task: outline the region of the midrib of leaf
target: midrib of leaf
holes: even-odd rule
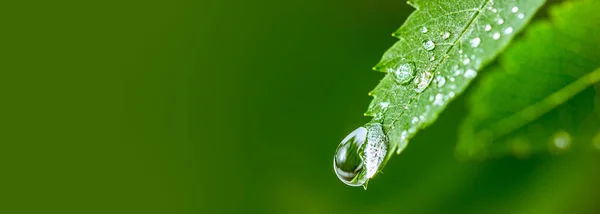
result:
[[[521,111],[514,114],[490,126],[489,130],[494,136],[490,136],[493,138],[497,138],[508,134],[535,120],[546,113],[569,100],[571,98],[587,88],[600,81],[600,67],[592,72],[578,79],[574,82],[562,88],[558,91],[550,95],[541,101],[525,108]]]
[[[388,72],[406,61],[415,62],[417,71],[415,79],[425,72],[432,74],[426,89],[420,93],[413,90],[417,84],[412,81],[407,84],[401,84],[393,80],[392,74],[387,74],[376,88],[370,93],[374,98],[365,115],[374,116],[372,122],[382,123],[390,141],[390,148],[397,148],[396,152],[400,153],[408,143],[408,139],[412,138],[418,131],[433,122],[448,103],[461,93],[468,85],[473,77],[464,76],[467,70],[479,71],[484,65],[493,60],[497,55],[523,27],[543,3],[543,0],[520,1],[508,0],[453,1],[414,1],[413,6],[418,9],[409,17],[404,25],[393,34],[400,40],[384,54],[382,59],[374,69],[379,71]],[[430,41],[436,42],[436,48],[432,51],[425,51],[421,45],[423,41]],[[517,19],[517,13],[509,12],[513,6],[518,6],[519,12],[526,14]],[[431,32],[424,34],[420,34],[417,29],[422,26],[430,27]],[[481,38],[481,44],[477,46],[470,46],[469,41],[474,38]],[[444,31],[450,32],[451,36],[447,41],[438,34]],[[445,79],[446,84],[436,84],[438,76]],[[484,24],[489,24],[493,25],[493,30],[483,30]],[[507,26],[515,30],[507,34],[503,33]],[[502,34],[500,38],[492,38],[493,33]],[[464,58],[470,58],[472,62],[463,64]],[[498,18],[505,19],[504,23],[496,24]],[[497,13],[491,11],[492,5],[498,9]],[[443,95],[441,102],[437,102],[437,97]],[[380,107],[380,103],[389,103],[384,107]],[[435,60],[430,62],[430,56],[434,56]],[[457,69],[463,73],[456,74]],[[419,7],[419,2],[423,4]],[[432,102],[433,97],[436,102]]]
[[[437,71],[440,65],[445,63],[448,58],[448,54],[453,50],[465,35],[467,31],[467,30],[471,28],[474,22],[479,16],[481,12],[489,2],[489,0],[483,0],[479,9],[470,9],[458,11],[446,14],[444,15],[451,15],[455,13],[460,13],[470,11],[474,11],[475,13],[471,18],[466,26],[462,29],[460,34],[459,35],[453,42],[451,46],[444,52],[444,56],[441,61],[432,64],[434,65],[432,71]],[[399,119],[394,119],[393,121],[392,119],[392,125],[393,127],[398,120]],[[417,99],[415,98],[411,98],[409,102],[409,104],[410,104]],[[405,41],[404,37],[400,37],[400,39]],[[404,111],[399,115],[402,115],[406,112]]]

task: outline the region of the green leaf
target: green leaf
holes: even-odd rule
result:
[[[468,0],[462,1],[417,0],[407,2],[417,9],[393,35],[400,39],[383,56],[381,60],[373,69],[388,73],[371,93],[374,98],[365,114],[374,117],[372,122],[382,123],[389,140],[391,151],[401,152],[407,144],[409,139],[421,129],[433,122],[448,103],[463,91],[484,65],[493,60],[497,55],[526,24],[544,2],[543,0]],[[393,152],[390,152],[386,158],[387,162]]]
[[[596,92],[592,86],[600,80],[600,16],[597,10],[600,6],[599,1],[580,1],[578,2],[567,2],[558,7],[553,8],[550,13],[550,20],[540,21],[529,27],[524,38],[520,41],[515,41],[499,59],[498,65],[490,69],[475,88],[468,104],[470,111],[461,129],[457,152],[468,158],[478,158],[488,155],[495,156],[512,153],[518,156],[527,156],[536,151],[562,152],[568,148],[578,145],[584,148],[592,148],[593,139],[600,130],[600,119],[594,112],[594,106],[597,101]]]

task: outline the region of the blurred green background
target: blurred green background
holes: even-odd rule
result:
[[[457,129],[465,110],[462,97],[451,104],[434,125],[419,133],[402,155],[393,157],[382,174],[372,180],[367,191],[343,185],[333,173],[332,160],[336,146],[345,135],[370,119],[362,116],[371,99],[367,95],[383,75],[369,70],[396,40],[389,35],[400,26],[412,10],[404,1],[392,0],[308,1],[98,1],[2,2],[3,50],[1,79],[2,121],[0,157],[2,174],[0,213],[557,213],[600,213],[600,151],[568,152],[559,156],[538,155],[522,158],[509,157],[479,162],[460,162],[453,156]]]

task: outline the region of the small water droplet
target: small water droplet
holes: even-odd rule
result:
[[[433,101],[434,99],[435,98],[431,95],[429,98],[429,101]]]
[[[415,117],[413,117],[411,121],[412,124],[416,124],[419,120],[419,118]]]
[[[436,80],[438,87],[443,87],[446,82],[446,79],[444,77],[440,76],[439,76],[435,78],[437,79]]]
[[[406,62],[408,63],[403,63],[399,65],[396,69],[392,69],[388,71],[393,74],[393,76],[396,81],[402,84],[408,83],[414,76],[416,71],[415,66],[413,62]]]
[[[458,69],[457,68],[454,72],[454,76],[457,76],[461,74],[462,72],[462,70]]]
[[[433,105],[435,105],[439,106],[443,105],[443,102],[444,98],[442,94],[438,93],[437,95],[436,93],[435,99],[433,103]]]
[[[497,9],[496,8],[492,8],[492,10],[490,10],[494,13],[497,13]]]
[[[419,93],[420,93],[428,87],[430,83],[433,78],[433,74],[431,72],[427,71],[421,73],[418,78],[415,79],[416,86],[415,91]]]
[[[519,19],[523,19],[525,15],[522,13],[520,13],[517,15]]]
[[[513,28],[511,27],[509,27],[504,30],[504,34],[509,34],[513,32]]]
[[[435,56],[431,56],[430,59],[430,61],[434,61],[435,60]]]
[[[498,24],[500,25],[504,23],[504,20],[501,18],[500,17],[497,21],[497,25]]]
[[[476,76],[477,74],[477,72],[475,70],[471,69],[467,69],[464,74],[465,77],[468,78],[472,78]]]
[[[422,33],[427,33],[428,31],[427,27],[423,26],[420,31]]]
[[[387,138],[382,129],[381,124],[377,123],[370,123],[358,128],[344,138],[337,148],[334,158],[334,170],[339,179],[346,184],[352,186],[362,186],[379,171],[379,167],[385,158],[387,151],[388,143]]]
[[[391,104],[388,102],[381,102],[379,103],[381,107],[381,108],[385,109]]]
[[[450,37],[450,33],[448,32],[446,32],[442,35],[442,39],[446,40],[447,39]]]
[[[463,64],[466,65],[470,63],[470,59],[469,58],[465,58],[463,61]]]
[[[453,82],[455,81],[455,78],[454,77],[450,77],[450,81]]]
[[[485,31],[487,32],[491,30],[492,26],[490,24],[486,24],[484,28]]]
[[[570,145],[571,141],[571,137],[568,132],[562,131],[558,131],[560,132],[555,133],[553,137],[553,142],[555,146],[559,149],[563,150],[568,148]]]
[[[455,93],[453,92],[449,92],[448,96],[449,98],[453,98],[455,95]]]
[[[435,46],[434,42],[433,42],[429,40],[430,41],[426,41],[423,43],[423,47],[427,50],[430,51],[434,49],[435,47]]]
[[[463,52],[463,50],[461,49],[457,52],[460,54],[464,53]]]
[[[517,6],[515,6],[511,8],[511,12],[513,13],[517,13],[519,9]]]
[[[497,33],[494,33],[492,37],[494,40],[498,40],[500,37],[501,36],[500,33],[496,32]]]
[[[481,41],[482,40],[478,37],[475,38],[474,37],[471,41],[470,39],[470,45],[473,47],[478,47]]]

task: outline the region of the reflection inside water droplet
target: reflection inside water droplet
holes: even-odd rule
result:
[[[446,40],[447,39],[450,37],[450,33],[448,32],[446,32],[442,35],[442,39]]]
[[[415,66],[413,62],[406,62],[408,63],[403,63],[398,66],[397,68],[389,70],[389,71],[393,76],[396,81],[402,84],[408,83],[414,77],[415,73]]]
[[[426,71],[422,73],[415,79],[416,86],[415,91],[419,93],[420,93],[426,89],[429,85],[432,79],[433,79],[433,75],[431,72],[427,71]]]
[[[423,47],[427,50],[430,51],[434,49],[435,48],[435,44],[432,41],[428,40],[430,41],[426,41],[423,43]]]
[[[380,166],[384,160],[387,153],[388,143],[387,138],[384,133],[380,123],[369,123],[363,127],[359,127],[343,139],[341,143],[338,146],[334,158],[334,170],[339,179],[346,184],[352,186],[359,186],[363,185],[378,172]]]

